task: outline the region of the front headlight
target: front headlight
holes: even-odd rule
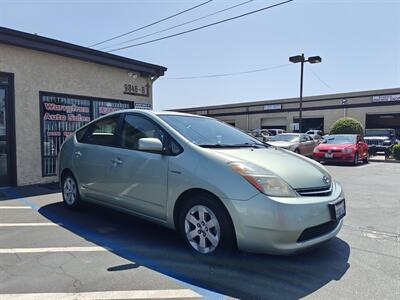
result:
[[[261,192],[269,196],[282,197],[296,197],[298,196],[294,190],[282,179],[276,175],[251,163],[235,162],[230,162],[228,164],[232,170],[239,174],[257,189]]]
[[[351,148],[346,148],[342,149],[342,152],[345,153],[352,153],[353,151],[353,149]]]
[[[316,146],[313,150],[313,153],[319,153],[320,152],[318,148]]]

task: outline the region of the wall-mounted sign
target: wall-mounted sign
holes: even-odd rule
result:
[[[392,95],[389,95],[373,96],[373,102],[383,102],[396,101],[400,101],[400,94],[396,94]]]
[[[152,108],[151,104],[147,103],[135,103],[135,109],[149,110],[153,109]]]
[[[41,93],[40,99],[41,103],[42,147],[42,172],[44,176],[56,175],[57,165],[57,156],[62,144],[66,138],[68,136],[78,129],[92,120],[106,114],[123,109],[128,109],[133,107],[135,103],[126,101],[97,99],[74,96],[70,96],[46,93]]]
[[[126,84],[124,84],[124,92],[122,93],[126,94],[139,96],[143,96],[147,97],[149,96],[150,84],[148,83],[145,85]]]
[[[282,104],[266,104],[268,105],[264,105],[264,110],[281,110],[282,108]]]

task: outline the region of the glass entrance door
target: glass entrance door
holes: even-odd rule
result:
[[[0,186],[5,186],[10,185],[11,181],[10,179],[9,164],[9,143],[7,125],[7,121],[8,102],[9,104],[8,97],[8,87],[0,86]]]

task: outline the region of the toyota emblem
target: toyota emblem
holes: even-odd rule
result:
[[[322,179],[323,182],[327,184],[331,183],[330,182],[330,180],[327,176],[323,176]]]

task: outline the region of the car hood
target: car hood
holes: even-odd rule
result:
[[[341,150],[350,147],[354,146],[354,144],[348,143],[346,144],[320,144],[316,147],[320,150]]]
[[[298,143],[294,142],[278,141],[268,141],[268,144],[270,144],[277,147],[284,148],[289,148],[289,147],[294,145]]]
[[[331,177],[325,168],[318,163],[310,159],[301,156],[289,151],[273,147],[262,149],[247,148],[231,149],[209,149],[223,156],[228,161],[241,161],[253,163],[274,173],[283,179],[294,189],[300,189],[326,187],[330,185],[324,182],[322,177],[326,176],[330,179]]]

